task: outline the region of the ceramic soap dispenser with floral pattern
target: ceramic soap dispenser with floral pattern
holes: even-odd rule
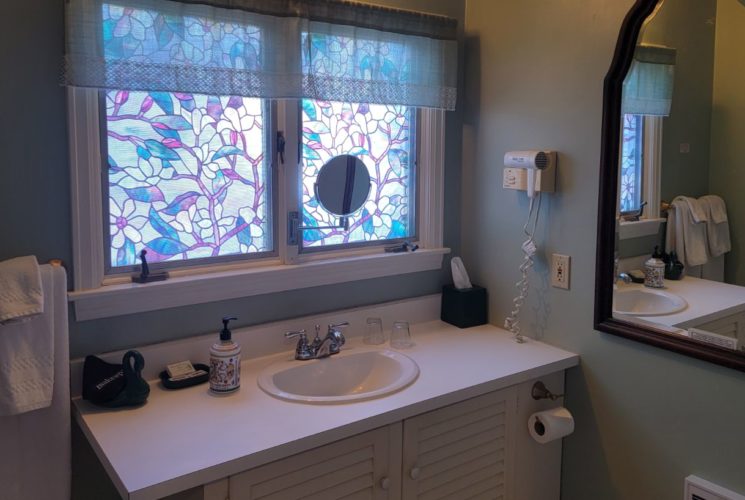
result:
[[[209,379],[211,392],[218,394],[224,394],[233,392],[239,389],[240,385],[240,367],[241,349],[239,345],[232,340],[232,334],[228,327],[229,321],[238,319],[235,317],[224,317],[222,320],[223,324],[223,328],[220,334],[220,341],[214,344],[210,350],[210,375]]]

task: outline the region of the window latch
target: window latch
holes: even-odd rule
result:
[[[277,152],[279,156],[280,163],[284,166],[285,161],[284,157],[286,142],[283,131],[277,131]]]

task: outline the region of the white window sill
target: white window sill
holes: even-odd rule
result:
[[[622,240],[641,237],[654,235],[658,234],[660,225],[667,220],[664,218],[652,218],[648,219],[642,219],[638,221],[619,221],[619,239]]]
[[[440,269],[444,255],[451,251],[447,248],[436,248],[407,253],[379,253],[306,262],[294,265],[273,265],[184,276],[173,277],[166,281],[143,284],[128,283],[108,285],[95,289],[69,292],[69,300],[74,303],[76,319],[81,321],[210,302],[332,284],[431,270]]]

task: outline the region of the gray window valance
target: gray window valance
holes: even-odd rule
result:
[[[444,17],[338,0],[210,0],[67,0],[66,83],[73,86],[135,90],[150,90],[270,98],[311,98],[325,100],[397,104],[448,109],[455,108],[457,64],[456,20]]]
[[[623,83],[622,111],[626,114],[635,114],[655,116],[669,116],[671,107],[674,83],[674,72],[676,56],[676,49],[657,45],[639,45],[636,49],[632,65]]]

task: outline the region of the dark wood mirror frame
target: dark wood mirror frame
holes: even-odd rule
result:
[[[638,37],[645,20],[655,10],[658,0],[637,0],[623,21],[612,62],[604,82],[600,169],[599,206],[596,261],[596,297],[594,319],[595,329],[735,369],[745,371],[745,354],[683,337],[680,337],[613,318],[612,311],[614,271],[615,232],[618,185],[622,84],[631,65]]]

